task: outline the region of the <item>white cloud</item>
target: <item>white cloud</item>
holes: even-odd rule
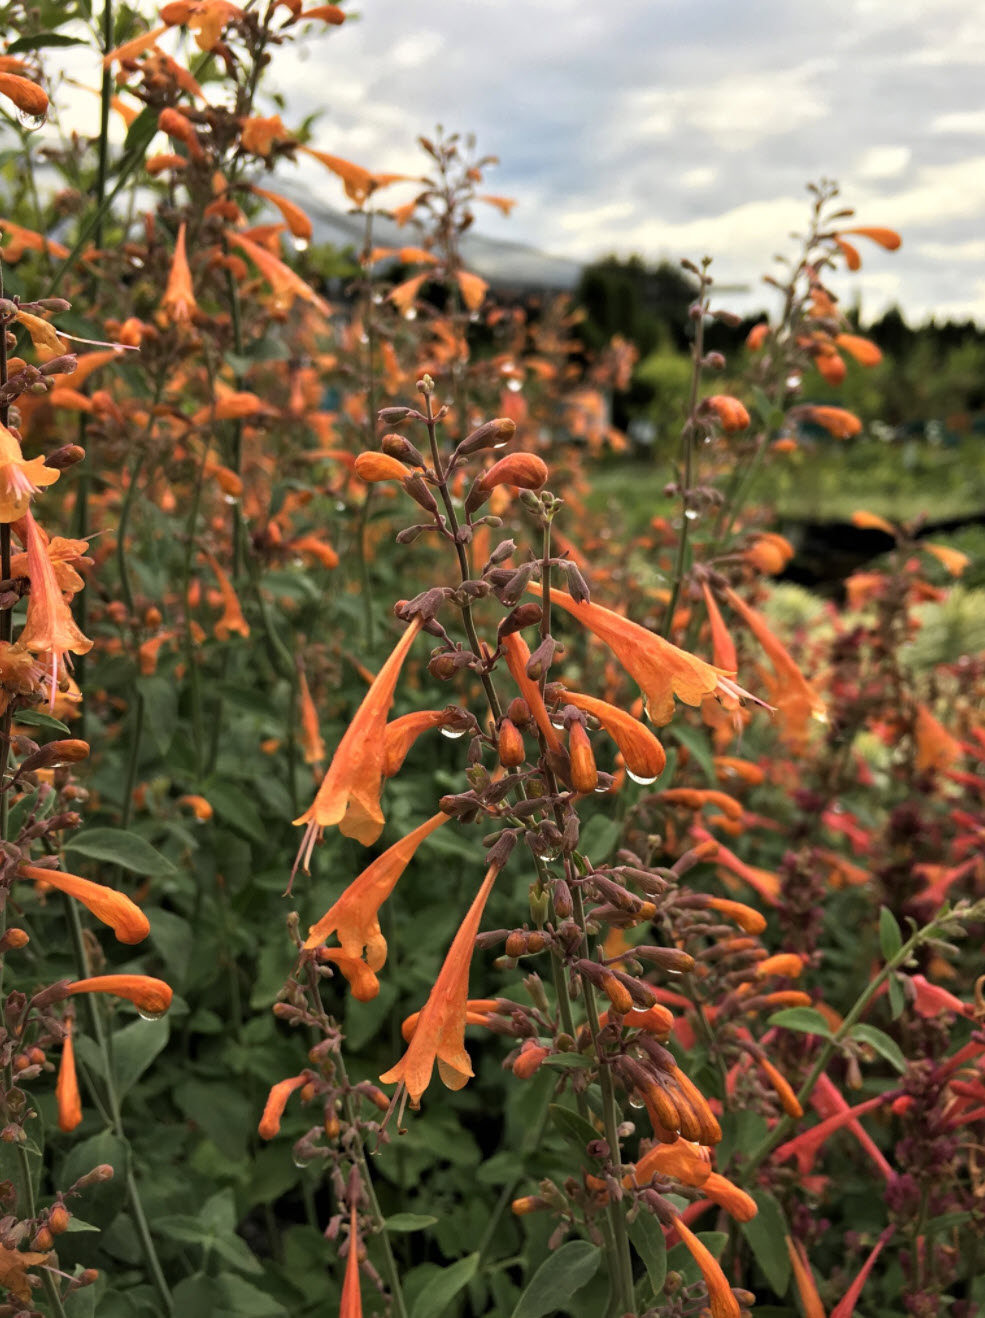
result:
[[[855,168],[856,176],[868,180],[878,180],[895,178],[905,170],[910,161],[912,153],[908,146],[880,146],[866,149]]]
[[[985,134],[985,110],[951,112],[937,116],[930,122],[930,131],[939,134]]]

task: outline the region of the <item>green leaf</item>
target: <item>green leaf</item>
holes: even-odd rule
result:
[[[65,843],[65,849],[99,861],[118,865],[123,868],[149,876],[176,874],[176,868],[162,855],[139,835],[126,830],[107,828],[90,828],[77,834]]]
[[[705,775],[711,787],[718,787],[718,781],[708,737],[705,733],[678,721],[664,730],[689,751]]]
[[[139,1020],[115,1032],[113,1038],[113,1061],[116,1078],[117,1093],[120,1098],[133,1086],[167,1044],[170,1032],[170,1021],[166,1018],[154,1021]]]
[[[31,51],[47,47],[68,47],[88,44],[84,39],[73,37],[57,32],[42,32],[21,37],[8,46],[5,53],[12,55],[27,51]]]
[[[262,842],[266,839],[265,829],[259,820],[256,802],[241,791],[227,782],[219,783],[211,782],[204,789],[203,794],[212,806],[217,816],[225,823],[236,829],[252,840]]]
[[[243,1280],[240,1276],[228,1273],[220,1273],[217,1279],[225,1301],[222,1312],[235,1314],[237,1318],[288,1318],[288,1310],[279,1301],[259,1288]]]
[[[665,1237],[662,1229],[656,1218],[644,1210],[640,1212],[636,1218],[628,1227],[629,1238],[636,1252],[645,1266],[655,1298],[659,1298],[664,1286],[667,1270],[667,1254]]]
[[[385,1219],[384,1225],[387,1232],[412,1232],[425,1229],[437,1223],[439,1219],[433,1216],[404,1212],[394,1214]]]
[[[772,1289],[778,1297],[784,1296],[790,1283],[791,1263],[784,1242],[784,1237],[790,1233],[781,1205],[768,1191],[756,1190],[751,1192],[759,1211],[750,1221],[741,1223],[740,1228],[747,1240],[757,1261]]]
[[[822,1014],[814,1009],[806,1007],[792,1007],[772,1014],[767,1022],[771,1026],[785,1028],[794,1031],[830,1038],[831,1034],[828,1023]]]
[[[898,924],[892,913],[886,906],[880,908],[879,927],[879,933],[880,947],[884,958],[887,962],[892,960],[900,950],[903,944],[902,935]]]
[[[564,1244],[543,1262],[521,1296],[511,1318],[540,1318],[554,1313],[592,1279],[598,1269],[601,1256],[599,1248],[586,1241],[574,1240]]]
[[[905,1007],[905,995],[898,975],[892,973],[888,980],[888,993],[890,1005],[891,1017],[895,1020],[901,1016]]]
[[[577,1052],[553,1054],[545,1058],[542,1065],[562,1070],[575,1069],[587,1069],[593,1065],[593,1060],[585,1055]]]
[[[561,1134],[571,1140],[583,1153],[588,1143],[601,1138],[600,1132],[578,1113],[560,1104],[550,1104],[549,1115]]]
[[[178,685],[161,674],[137,678],[136,687],[143,700],[147,726],[160,753],[165,754],[171,745],[178,720]]]
[[[410,1318],[438,1318],[456,1296],[468,1283],[476,1273],[479,1262],[479,1254],[474,1252],[436,1274],[424,1287],[418,1296],[411,1312]]]
[[[50,715],[37,710],[19,710],[15,715],[15,723],[48,729],[72,736],[71,729],[66,724]]]
[[[610,855],[618,844],[622,833],[622,826],[621,822],[600,813],[593,816],[581,831],[579,842],[579,850],[584,854],[591,855],[598,864]]]
[[[869,1045],[875,1052],[886,1060],[901,1074],[906,1071],[906,1060],[901,1050],[895,1041],[883,1031],[873,1026],[866,1024],[857,1024],[850,1030],[849,1037],[853,1040],[857,1040]]]

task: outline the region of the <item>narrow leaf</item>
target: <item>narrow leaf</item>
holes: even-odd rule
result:
[[[586,1241],[574,1240],[563,1245],[543,1262],[521,1296],[511,1318],[543,1318],[563,1307],[595,1274],[599,1266],[601,1256],[599,1248]]]

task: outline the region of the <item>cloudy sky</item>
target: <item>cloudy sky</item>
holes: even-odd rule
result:
[[[480,231],[581,260],[615,251],[651,259],[714,256],[719,282],[749,284],[752,291],[729,299],[739,309],[768,304],[759,278],[805,220],[807,181],[835,177],[861,223],[896,227],[905,241],[895,255],[869,246],[862,271],[838,286],[848,302],[858,293],[867,318],[896,301],[912,321],[932,315],[985,318],[985,0],[663,0],[359,0],[360,18],[274,61],[289,127],[317,109],[316,146],[376,170],[421,172],[416,136],[436,125],[476,134],[480,148],[501,158],[488,177],[489,190],[518,199],[511,219],[483,212]],[[309,160],[294,177],[332,206],[345,204],[338,181]]]
[[[318,144],[375,169],[421,169],[413,138],[437,124],[475,133],[482,149],[499,155],[502,165],[489,175],[490,190],[518,198],[510,220],[482,215],[482,231],[576,258],[637,251],[649,259],[714,256],[720,280],[754,284],[749,300],[760,305],[759,278],[805,220],[805,183],[823,176],[836,179],[861,222],[896,227],[905,243],[895,255],[869,247],[860,273],[844,282],[843,297],[859,291],[866,316],[897,301],[912,320],[934,314],[985,318],[985,0],[683,0],[362,0],[360,20],[329,34],[282,83],[296,108],[322,108]],[[334,185],[306,170],[305,181],[330,198]]]

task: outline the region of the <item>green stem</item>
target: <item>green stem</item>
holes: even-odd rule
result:
[[[127,1151],[127,1163],[125,1182],[133,1222],[153,1283],[166,1314],[170,1315],[173,1311],[172,1297],[156,1251],[132,1166],[132,1150],[124,1128],[119,1097],[116,1088],[110,1048],[100,1003],[91,995],[85,995],[93,1034],[103,1062],[105,1094],[114,1134],[125,1144]],[[90,972],[77,904],[66,895],[64,904],[70,927],[79,976],[85,978]]]
[[[673,629],[673,621],[680,595],[685,570],[689,537],[692,487],[694,476],[694,438],[703,359],[705,300],[706,281],[702,274],[698,305],[700,313],[696,320],[688,413],[682,432],[682,527],[678,543],[672,590],[663,630],[663,637],[668,639]]]
[[[469,580],[471,575],[468,557],[465,547],[458,538],[459,524],[449,490],[438,447],[431,397],[429,393],[424,395],[430,447],[437,485],[447,514],[449,527],[454,541],[463,582]],[[502,706],[489,673],[481,670],[480,677],[493,717],[497,723],[502,716]],[[463,621],[472,652],[481,659],[482,651],[475,626],[471,607],[467,605],[462,609]]]
[[[600,1023],[594,988],[590,980],[583,976],[582,983],[588,1024],[599,1065],[599,1081],[602,1099],[602,1109],[605,1137],[608,1144],[613,1176],[618,1184],[622,1181],[621,1149],[619,1131],[619,1113],[610,1069],[599,1041]],[[610,1195],[608,1212],[613,1242],[611,1286],[617,1296],[621,1314],[630,1315],[636,1312],[632,1265],[625,1215],[621,1204]],[[575,920],[585,933],[585,914],[580,887],[571,885]]]
[[[932,935],[937,923],[933,923],[916,931],[886,963],[876,977],[869,983],[835,1033],[825,1040],[813,1067],[796,1095],[802,1110],[806,1106],[817,1082],[840,1045],[864,1013],[869,1004],[892,974],[906,963],[916,948]],[[759,1144],[742,1167],[747,1179],[794,1127],[795,1119],[785,1115]]]

